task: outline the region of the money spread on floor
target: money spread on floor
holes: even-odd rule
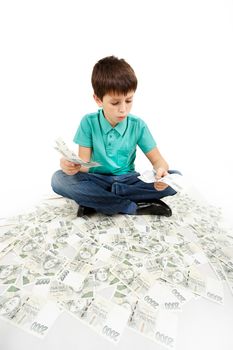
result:
[[[126,327],[170,349],[174,349],[177,341],[177,330],[184,305],[197,298],[205,298],[207,302],[217,303],[221,306],[224,302],[224,292],[223,285],[227,285],[233,294],[233,233],[221,224],[221,210],[196,199],[186,191],[181,191],[174,196],[163,199],[171,207],[174,214],[170,217],[122,215],[107,216],[99,214],[77,218],[77,204],[71,200],[56,196],[42,202],[30,212],[0,221],[0,318],[17,326],[24,330],[42,338],[47,334],[61,313],[67,312],[103,337],[114,343],[118,343]]]

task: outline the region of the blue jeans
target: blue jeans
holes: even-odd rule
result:
[[[161,191],[156,190],[153,183],[145,183],[138,178],[139,174],[137,171],[122,175],[108,175],[89,173],[84,173],[80,172],[74,175],[66,175],[62,170],[58,170],[53,174],[51,185],[54,191],[58,194],[76,201],[80,205],[93,208],[98,212],[109,215],[120,213],[129,214],[135,214],[138,207],[136,203],[143,202],[152,202],[157,199],[176,194],[176,191],[169,187]],[[178,171],[172,170],[168,173],[179,173]]]

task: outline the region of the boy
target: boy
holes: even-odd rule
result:
[[[137,79],[131,66],[123,59],[119,59],[113,56],[109,56],[98,61],[94,66],[91,79],[94,92],[94,99],[100,108],[96,113],[88,114],[83,117],[74,138],[75,143],[79,144],[79,157],[86,161],[93,160],[99,162],[101,166],[88,169],[78,164],[73,163],[62,158],[60,164],[62,170],[58,170],[52,177],[52,188],[56,193],[74,200],[79,204],[78,216],[86,215],[95,212],[111,215],[118,213],[136,215],[163,215],[168,216],[172,215],[171,209],[159,198],[176,194],[172,188],[161,182],[145,183],[138,179],[139,173],[135,172],[134,162],[136,155],[136,145],[140,147],[151,163],[155,171],[157,180],[168,174],[168,164],[162,156],[146,124],[142,119],[130,114],[137,85]]]

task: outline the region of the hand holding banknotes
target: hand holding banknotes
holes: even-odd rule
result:
[[[155,177],[154,188],[159,191],[161,191],[167,188],[169,186],[166,183],[159,181],[161,178],[167,175],[168,175],[168,173],[164,168],[160,167],[157,170],[153,169],[153,170]]]
[[[82,165],[83,166],[85,167],[85,170],[82,167],[82,171],[89,171],[88,170],[88,168],[93,167],[99,166],[101,165],[97,162],[89,161],[85,161],[77,156],[73,151],[69,149],[67,145],[61,137],[60,137],[55,140],[56,144],[54,148],[61,154],[63,155],[63,156],[60,161],[60,165],[62,170],[68,175],[74,175],[80,171]]]
[[[74,163],[68,160],[63,157],[60,160],[60,166],[63,171],[64,172],[68,175],[73,175],[77,174],[80,170],[81,168],[81,164]]]
[[[180,173],[172,172],[167,172],[164,168],[160,167],[156,169],[158,170],[152,169],[154,170],[147,170],[142,173],[138,178],[144,182],[149,183],[153,183],[156,190],[157,190],[161,191],[165,189],[169,186],[175,190],[177,192],[178,192],[182,191],[186,186],[187,188],[188,184],[187,180],[184,180],[183,175],[182,177]]]

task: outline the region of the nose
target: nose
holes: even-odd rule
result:
[[[125,114],[126,108],[126,104],[127,103],[123,102],[119,105],[119,112],[123,114],[124,112]]]

